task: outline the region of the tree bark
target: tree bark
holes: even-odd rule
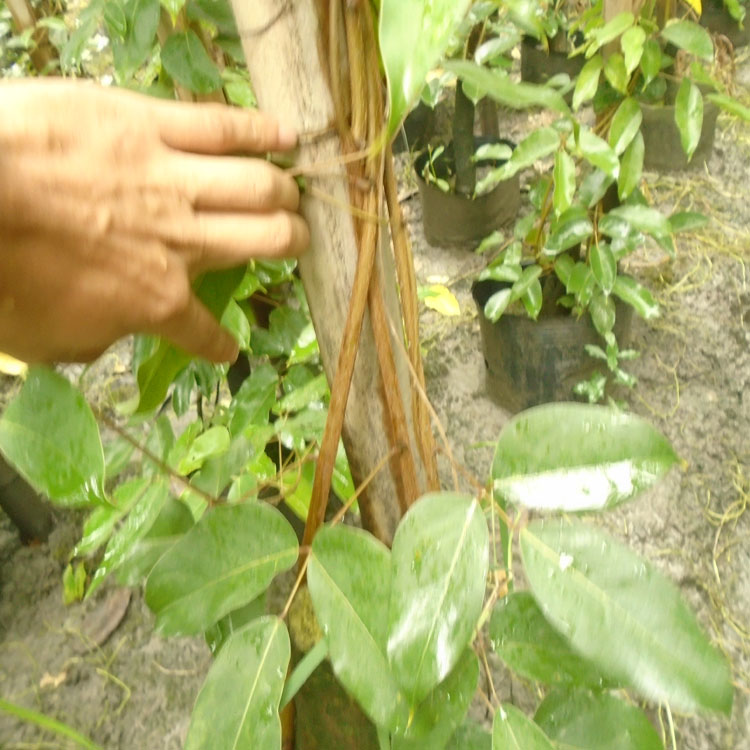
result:
[[[337,124],[351,117],[351,133],[361,130],[360,113],[336,110],[345,97],[332,95],[325,41],[330,29],[326,3],[319,0],[232,0],[253,86],[260,106],[302,133],[297,165],[318,165],[307,173],[301,210],[311,229],[311,246],[299,265],[329,384],[333,384],[357,270],[358,255],[368,217],[357,225],[350,209],[355,191],[369,189],[354,182],[342,162],[345,154],[369,144],[344,144]],[[415,497],[405,497],[403,461],[406,451],[414,461],[418,493],[435,486],[434,455],[424,455],[425,420],[419,417],[420,408],[404,348],[394,337],[402,335],[402,316],[387,223],[381,211],[379,252],[375,262],[375,276],[379,281],[385,309],[390,351],[395,363],[395,383],[406,419],[409,445],[395,444],[383,378],[383,351],[378,355],[371,311],[378,295],[377,284],[370,286],[369,308],[364,318],[342,431],[342,435],[356,485],[376,472],[359,501],[364,526],[384,542],[390,542],[406,503],[414,502]],[[336,55],[336,65],[346,65],[345,36]],[[349,6],[341,3],[336,11],[344,15]],[[391,458],[383,470],[376,471],[390,454]],[[382,343],[383,317],[378,324]],[[385,205],[382,193],[375,205]]]

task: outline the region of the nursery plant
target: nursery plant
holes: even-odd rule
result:
[[[386,495],[374,493],[375,482],[409,446],[397,443],[363,474],[357,441],[372,444],[380,438],[370,431],[345,436],[354,479],[347,478],[340,442],[344,358],[337,364],[307,266],[301,269],[306,295],[290,266],[255,265],[199,280],[201,298],[239,337],[253,364],[250,376],[232,396],[223,385],[224,371],[190,359],[164,342],[139,338],[134,358],[138,394],[115,410],[91,407],[65,375],[48,368],[31,368],[16,398],[0,417],[0,450],[27,480],[61,506],[83,508],[89,514],[68,575],[72,587],[85,578],[89,597],[110,573],[129,585],[145,582],[145,598],[163,635],[205,634],[217,655],[193,710],[186,748],[282,748],[281,712],[325,661],[371,723],[361,736],[332,748],[550,748],[561,743],[600,748],[602,742],[640,750],[665,746],[637,702],[637,696],[684,711],[731,711],[732,687],[728,663],[704,635],[676,589],[656,568],[581,517],[633,500],[678,461],[666,439],[637,416],[602,407],[564,404],[530,410],[511,419],[497,440],[486,482],[469,495],[458,488]],[[299,49],[300,33],[322,28],[341,33],[354,79],[367,68],[374,93],[382,85],[372,55],[379,51],[388,82],[388,110],[375,122],[360,122],[362,103],[338,93],[337,114],[346,127],[335,138],[347,158],[367,161],[365,204],[355,205],[363,181],[355,182],[343,205],[318,189],[333,165],[301,161],[307,199],[359,220],[360,261],[377,241],[380,178],[389,169],[382,146],[395,132],[468,9],[468,2],[382,0],[377,5],[332,3],[341,23],[322,24],[318,3],[268,1],[234,5],[239,30],[254,30],[245,51],[251,71],[274,50]],[[195,92],[211,76],[187,29],[174,27],[184,54],[175,53],[170,74],[149,3],[123,2],[122,78],[141,86],[169,80]],[[465,719],[481,673],[493,685],[484,657],[487,631],[492,648],[514,672],[541,685],[545,696],[532,717],[482,690],[479,695],[493,716],[491,732]],[[571,128],[552,128],[563,161],[562,141],[581,142],[605,181],[621,183],[605,159],[617,149],[569,118]],[[324,459],[331,460],[332,484],[345,504],[324,523],[328,486],[320,517],[316,489]],[[298,575],[284,606],[271,611],[265,597],[277,573],[294,569]],[[565,116],[569,111],[557,91],[511,84],[526,103],[547,103]],[[315,619],[305,649],[288,616],[309,595]],[[646,208],[614,215],[625,226],[623,244],[637,231],[668,236],[640,223]],[[254,94],[268,109],[286,90],[254,78]],[[303,542],[277,506],[282,500],[308,521]],[[483,89],[488,72],[466,63],[451,63],[456,72]],[[274,308],[264,327],[248,300],[261,289]],[[163,408],[168,397],[175,412],[192,417],[178,435]],[[310,214],[316,253],[325,253],[325,228]],[[215,41],[221,30],[215,17],[196,19],[199,29]],[[367,277],[352,299],[369,299],[373,318],[378,304]],[[406,324],[386,333],[420,352]],[[357,499],[362,529],[341,521]],[[404,501],[394,534],[381,521]],[[519,145],[508,163],[515,169],[530,146]],[[646,307],[650,300],[634,286],[633,302]],[[177,24],[186,6],[170,3]],[[318,330],[316,342],[306,314],[308,307]],[[315,50],[326,47],[316,38],[306,41]],[[311,66],[288,66],[301,76]],[[415,371],[411,388],[423,388]],[[280,285],[292,300],[284,305]],[[104,548],[97,567],[93,554]]]

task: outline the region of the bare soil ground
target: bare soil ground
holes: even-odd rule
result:
[[[652,420],[671,440],[685,463],[648,495],[597,521],[655,563],[679,585],[708,633],[731,660],[736,691],[732,718],[669,716],[665,708],[649,707],[651,717],[664,734],[666,746],[687,750],[750,750],[750,514],[747,509],[750,486],[750,294],[746,265],[750,257],[750,126],[733,123],[721,116],[714,154],[705,172],[666,175],[646,174],[645,186],[662,206],[703,211],[714,219],[709,227],[679,240],[677,257],[671,261],[649,247],[632,260],[630,271],[653,288],[662,307],[662,317],[650,323],[635,319],[632,344],[643,353],[631,369],[640,379],[636,390],[626,396],[630,409]],[[92,601],[64,608],[60,583],[63,564],[78,534],[80,518],[64,514],[49,545],[22,547],[6,517],[0,517],[0,696],[69,723],[108,750],[165,750],[182,747],[193,702],[210,662],[210,651],[200,639],[164,640],[152,633],[153,620],[138,591],[133,591],[122,618],[123,599],[106,585]],[[460,300],[461,315],[450,319],[426,310],[422,318],[428,390],[452,443],[456,459],[483,482],[488,472],[494,439],[509,415],[487,397],[478,322],[470,294],[471,279],[483,261],[466,250],[428,247],[424,240],[418,199],[412,195],[403,201],[415,245],[419,283],[446,283]],[[72,743],[0,714],[0,747],[9,750],[75,747]],[[500,696],[528,705],[534,697],[528,685],[510,681],[496,660],[492,660],[494,682]],[[737,71],[745,92],[750,91],[750,63],[746,52]],[[105,362],[98,371],[105,382],[119,369],[116,357]],[[509,118],[511,133],[529,125]],[[411,184],[405,176],[401,190],[408,196]],[[471,709],[480,718],[482,706]]]

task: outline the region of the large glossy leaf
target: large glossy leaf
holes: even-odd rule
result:
[[[104,499],[103,481],[105,468],[103,451],[98,428],[92,412],[81,393],[65,378],[47,367],[31,367],[21,391],[0,416],[0,451],[28,482],[60,505],[79,505]]]
[[[205,750],[212,747],[218,750],[242,750],[246,748],[281,748],[281,725],[278,710],[290,657],[290,641],[284,622],[271,616],[258,619],[232,635],[224,645],[210,670],[196,701],[184,750]]]
[[[617,273],[617,269],[616,262],[609,245],[604,242],[591,244],[590,251],[590,262],[592,271],[597,282],[603,291],[608,294],[612,289],[614,285]]]
[[[168,486],[163,479],[140,478],[125,484],[118,488],[118,497],[123,504],[133,506],[124,522],[112,536],[109,541],[102,560],[93,577],[87,596],[91,596],[110,573],[121,565],[135,553],[137,544],[149,531],[156,521],[169,497]]]
[[[395,534],[392,551],[392,580],[387,651],[392,668],[412,707],[418,704],[454,667],[471,638],[481,612],[488,566],[488,535],[487,526],[478,503],[470,497],[451,493],[433,493],[421,497],[404,516]]]
[[[228,613],[252,600],[265,590],[274,576],[279,572],[288,569],[297,559],[298,547],[296,535],[289,524],[275,507],[260,503],[247,503],[241,505],[216,507],[205,514],[195,526],[160,558],[149,576],[146,587],[146,602],[157,615],[157,629],[165,635],[192,634],[202,631]]]
[[[642,57],[646,35],[645,31],[639,26],[634,26],[627,30],[621,37],[621,47],[623,51],[625,66],[629,77],[638,66]]]
[[[633,97],[626,97],[618,107],[611,122],[609,133],[609,143],[618,156],[623,153],[640,129],[642,118],[642,113],[638,102]]]
[[[572,202],[576,186],[576,171],[575,164],[571,156],[563,148],[555,154],[554,174],[554,184],[553,203],[555,212],[558,216],[569,208]]]
[[[602,27],[592,32],[592,44],[591,51],[587,53],[590,56],[596,50],[612,41],[622,34],[633,25],[635,19],[633,13],[627,11],[618,14]]]
[[[663,745],[656,731],[641,710],[611,695],[578,690],[570,693],[552,692],[540,705],[535,716],[535,721],[558,746],[573,750],[663,750]]]
[[[532,595],[528,591],[511,594],[496,605],[491,616],[489,631],[493,649],[513,671],[529,679],[552,685],[576,685],[600,688],[606,682],[594,665],[573,650],[567,642],[547,621]]]
[[[623,205],[611,210],[610,214],[621,218],[629,223],[636,229],[645,233],[657,236],[667,235],[671,233],[671,226],[667,217],[661,211],[647,206],[639,205]]]
[[[364,531],[342,526],[323,529],[316,535],[308,568],[308,585],[318,620],[329,643],[329,657],[336,676],[345,688],[358,702],[366,714],[377,724],[394,729],[405,712],[405,702],[392,675],[385,653],[388,623],[388,606],[391,576],[391,554],[387,548]]]
[[[655,482],[678,459],[668,441],[646,421],[639,417],[600,406],[579,404],[549,404],[530,409],[515,416],[504,427],[497,442],[492,468],[494,489],[512,503],[535,509],[577,511],[611,507],[630,499]]]
[[[548,156],[557,150],[560,140],[559,133],[552,127],[543,127],[534,130],[520,142],[513,152],[510,159],[501,167],[497,170],[494,179],[495,183],[507,179],[521,170]],[[477,186],[477,193],[485,192],[482,180]]]
[[[459,662],[446,679],[437,686],[416,708],[407,729],[401,734],[397,734],[393,737],[392,750],[423,750],[427,748],[443,748],[464,718],[476,691],[479,672],[479,663],[476,655],[471,648],[467,648]]]
[[[648,289],[639,284],[636,280],[631,277],[619,275],[616,280],[613,289],[613,293],[625,302],[631,305],[636,312],[642,317],[647,320],[655,318],[659,316],[659,307]]]
[[[733,696],[730,670],[725,657],[709,643],[674,585],[661,575],[655,567],[597,529],[579,522],[556,520],[531,523],[520,535],[522,556],[530,587],[546,617],[578,651],[591,660],[613,679],[631,685],[652,701],[669,702],[677,710],[692,712],[703,708],[730,713]]]
[[[713,60],[713,44],[710,36],[706,29],[696,23],[686,20],[670,20],[661,32],[661,36],[667,41],[682,49],[705,60],[709,61]]]
[[[203,94],[211,93],[219,89],[222,84],[221,76],[218,69],[207,53],[201,41],[195,32],[191,30],[176,32],[170,35],[163,44],[161,52],[161,59],[165,69],[176,82],[194,93]]]
[[[683,78],[675,100],[675,121],[679,131],[683,149],[689,160],[692,156],[699,143],[703,122],[703,97],[698,87],[687,78]]]
[[[642,133],[638,132],[625,150],[622,156],[620,170],[618,177],[618,197],[621,201],[626,199],[640,183],[642,173],[645,150],[645,145]]]
[[[581,127],[579,135],[578,144],[581,152],[586,160],[603,171],[607,175],[616,179],[619,169],[619,161],[614,151],[609,144],[586,127]]]
[[[379,36],[381,53],[388,82],[390,105],[389,109],[388,130],[389,137],[394,135],[412,104],[422,90],[427,74],[439,61],[459,23],[471,4],[470,0],[436,0],[426,3],[421,0],[380,0]]]
[[[601,55],[597,54],[585,63],[577,79],[572,100],[573,109],[577,111],[582,104],[593,98],[598,88],[600,73],[603,66],[603,60]]]
[[[137,412],[142,413],[155,409],[164,401],[169,387],[181,370],[190,362],[191,356],[162,338],[155,351],[138,367],[137,377],[140,395]],[[231,269],[208,273],[202,276],[195,284],[195,293],[216,319],[220,319],[230,300],[233,292],[244,276],[245,267],[238,267]]]
[[[493,720],[493,733],[492,750],[554,750],[552,743],[545,735],[544,731],[512,704],[503,704],[498,709]]]
[[[562,96],[555,90],[547,86],[513,81],[504,71],[496,70],[491,71],[472,62],[462,61],[448,61],[443,66],[457,75],[463,80],[501,104],[514,109],[524,109],[532,107],[545,107],[566,114],[570,111]]]

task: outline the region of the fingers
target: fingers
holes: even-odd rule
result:
[[[294,130],[255,110],[245,110],[217,104],[191,104],[175,102],[159,102],[155,107],[157,121],[163,142],[170,147],[184,151],[207,154],[222,154],[246,151],[256,153],[291,149],[296,145],[297,135]]]
[[[299,205],[299,189],[294,179],[272,164],[256,158],[224,157],[220,159],[206,156],[172,152],[168,155],[165,171],[186,192],[193,207],[197,209],[231,211],[270,211],[281,208],[290,211],[296,211]]]
[[[216,320],[194,294],[190,294],[184,307],[168,320],[160,324],[153,332],[167,338],[180,348],[196,356],[215,362],[234,362],[238,355],[239,349],[236,341]]]
[[[298,256],[306,250],[310,240],[307,224],[299,215],[282,210],[260,215],[246,214],[196,213],[192,219],[163,228],[161,239],[178,253],[188,268],[191,279],[207,270],[229,268],[245,263],[254,258],[270,259],[289,256]]]

